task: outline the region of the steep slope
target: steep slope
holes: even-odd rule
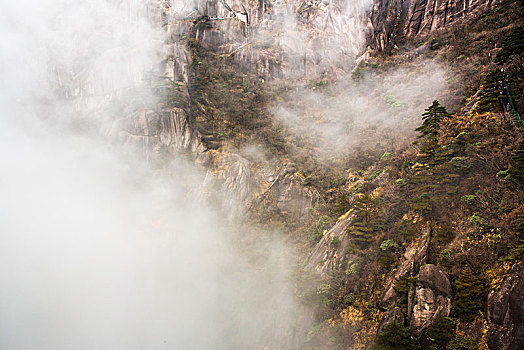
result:
[[[522,344],[521,311],[518,305],[522,277],[518,265],[522,258],[522,188],[519,158],[522,133],[504,98],[489,96],[489,92],[508,92],[517,103],[522,100],[520,59],[497,67],[494,60],[505,35],[522,22],[522,5],[509,1],[380,1],[350,5],[340,1],[216,1],[196,1],[190,6],[165,1],[161,17],[172,40],[167,44],[163,61],[170,84],[163,86],[170,102],[160,107],[167,120],[145,115],[137,128],[154,138],[139,138],[140,142],[158,143],[157,149],[168,147],[169,156],[177,156],[183,150],[197,155],[197,162],[211,170],[233,201],[241,203],[241,209],[233,213],[265,228],[279,228],[303,251],[304,271],[297,275],[297,293],[314,311],[317,324],[307,335],[308,348],[356,348],[369,345],[375,339],[386,342],[391,321],[397,322],[403,331],[414,336],[423,348],[466,345],[506,349],[517,348]],[[406,68],[409,73],[421,74],[429,58],[445,63],[455,75],[447,79],[454,90],[450,102],[456,114],[443,117],[433,140],[422,132],[420,143],[412,145],[414,134],[404,135],[400,124],[384,128],[383,122],[359,130],[359,120],[343,129],[342,134],[355,130],[367,148],[351,147],[353,157],[340,158],[330,143],[332,158],[318,157],[320,146],[292,128],[304,119],[293,119],[287,124],[275,117],[275,101],[302,115],[313,115],[305,129],[322,129],[335,110],[323,102],[335,100],[336,109],[344,109],[351,98],[339,93],[354,86],[374,92],[367,79],[387,81],[392,69],[407,67],[414,61],[417,69]],[[396,95],[388,95],[370,103],[369,110],[383,102],[390,116],[409,105]],[[485,74],[493,68],[514,71],[505,84]],[[395,130],[404,137],[396,143],[387,141]],[[459,101],[466,95],[471,101]]]

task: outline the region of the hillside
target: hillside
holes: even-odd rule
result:
[[[524,346],[524,3],[513,0],[120,0],[87,0],[74,5],[61,0],[30,0],[27,6],[0,4],[2,44],[0,107],[5,117],[0,128],[3,170],[0,174],[0,306],[2,313],[1,349],[380,349],[517,350]]]
[[[375,342],[377,348],[402,348],[393,334],[398,331],[414,341],[408,347],[463,349],[517,349],[523,345],[521,318],[523,237],[522,232],[522,131],[516,112],[522,110],[522,49],[516,43],[522,39],[518,26],[522,24],[522,7],[518,2],[480,3],[462,5],[426,4],[403,2],[379,2],[370,15],[374,30],[370,39],[375,53],[346,71],[326,70],[318,76],[317,66],[292,82],[279,64],[286,53],[269,43],[252,44],[248,52],[215,44],[215,31],[223,25],[214,23],[212,13],[196,22],[196,39],[185,39],[193,62],[189,77],[188,93],[191,100],[191,118],[201,134],[204,148],[235,153],[249,161],[252,196],[245,204],[250,224],[282,231],[289,241],[298,246],[296,285],[302,302],[314,308],[315,326],[308,332],[305,348],[359,348]],[[384,103],[395,123],[362,121],[352,127],[350,144],[334,132],[327,134],[327,149],[310,130],[332,126],[329,113],[336,115],[347,97],[354,98],[363,85],[372,94],[382,94],[371,103]],[[432,95],[421,86],[423,96],[411,93],[391,95],[371,83],[401,78],[395,72],[405,68],[410,75],[425,74],[425,69],[441,69],[434,62],[447,66],[446,88]],[[312,6],[306,10],[314,28],[319,9]],[[497,95],[507,90],[515,109],[506,109],[509,99]],[[397,5],[400,17],[389,17]],[[274,118],[284,110],[291,117]],[[393,90],[410,88],[392,83]],[[334,57],[327,67],[337,66]],[[496,80],[505,79],[503,88]],[[425,122],[421,117],[426,107]]]

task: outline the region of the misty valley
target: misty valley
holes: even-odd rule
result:
[[[514,350],[524,348],[524,94],[524,9],[521,0],[85,0],[33,0],[0,4],[0,142],[0,349],[383,349]]]

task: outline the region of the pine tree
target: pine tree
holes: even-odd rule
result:
[[[450,183],[456,176],[450,173],[446,167],[443,167],[453,155],[454,150],[448,146],[439,144],[439,132],[444,120],[452,116],[447,112],[446,107],[441,106],[436,99],[432,105],[425,110],[426,112],[422,114],[423,124],[414,130],[419,132],[418,139],[415,143],[422,144],[421,153],[417,158],[417,162],[422,165],[417,170],[412,179],[410,189],[412,196],[410,201],[414,210],[422,214],[426,214],[432,210],[434,202],[439,202],[445,198],[449,197],[449,193],[439,193],[439,189],[453,190],[452,186],[442,186]]]
[[[353,206],[353,212],[355,216],[353,223],[347,229],[351,236],[352,242],[363,248],[370,244],[375,237],[374,233],[380,229],[380,223],[376,214],[378,211],[378,201],[369,194],[364,194],[357,199]]]
[[[452,319],[448,317],[445,317],[440,313],[433,321],[426,331],[426,336],[431,344],[429,349],[436,350],[445,349],[452,338],[454,327],[454,323]]]
[[[423,124],[414,130],[419,132],[418,139],[425,139],[425,144],[431,147],[438,144],[438,137],[440,129],[442,123],[445,118],[449,118],[451,115],[447,112],[446,107],[440,105],[438,101],[434,100],[431,106],[424,110],[427,111],[422,114]]]
[[[480,276],[475,275],[471,269],[468,266],[461,274],[455,283],[457,292],[456,293],[455,301],[453,305],[453,314],[466,320],[471,318],[476,315],[482,309],[483,299],[486,289],[486,285],[484,279]]]
[[[411,335],[411,329],[405,327],[401,324],[396,322],[391,322],[385,327],[384,331],[379,334],[376,339],[375,342],[371,348],[377,350],[416,350],[420,348],[417,342]]]
[[[498,110],[501,108],[499,98],[501,95],[503,84],[506,78],[504,73],[499,69],[494,69],[486,75],[484,79],[483,88],[482,92],[480,93],[479,100],[478,104],[476,108],[479,112],[484,112]]]
[[[521,26],[514,28],[512,32],[508,34],[502,43],[502,47],[496,56],[495,63],[499,64],[503,64],[507,62],[510,58],[510,57],[524,53],[524,27]]]

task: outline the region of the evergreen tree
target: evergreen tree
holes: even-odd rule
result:
[[[445,349],[452,338],[454,327],[454,323],[452,319],[448,317],[445,317],[441,314],[439,314],[428,328],[426,332],[426,336],[430,343],[431,343],[430,348],[433,350],[441,350]]]
[[[420,132],[417,138],[422,140],[414,142],[422,144],[421,153],[417,158],[417,162],[421,165],[415,170],[415,173],[412,179],[410,189],[412,196],[410,200],[413,210],[424,215],[433,209],[433,203],[449,199],[451,193],[457,189],[449,185],[456,176],[449,171],[448,161],[453,156],[454,150],[446,145],[441,145],[438,140],[440,129],[444,120],[451,116],[447,111],[445,107],[441,106],[436,99],[432,105],[425,110],[426,112],[422,114],[423,124],[414,130]]]
[[[352,242],[363,248],[370,244],[375,237],[374,233],[380,229],[380,222],[376,214],[378,211],[378,201],[369,194],[364,194],[358,198],[353,206],[353,212],[355,216],[353,224],[347,227],[347,229],[351,236]]]
[[[481,309],[482,309],[483,299],[486,289],[485,280],[480,276],[475,275],[471,269],[468,266],[461,274],[455,283],[456,287],[456,294],[453,306],[453,314],[463,319],[467,320],[478,314]]]
[[[425,139],[425,144],[424,148],[429,148],[426,150],[432,150],[430,149],[438,144],[438,137],[440,128],[444,119],[452,116],[447,112],[446,107],[440,105],[438,101],[434,100],[431,106],[424,110],[427,111],[422,114],[423,124],[414,130],[419,132],[418,139]]]
[[[348,211],[350,207],[349,202],[349,195],[344,192],[336,199],[334,207],[335,214],[336,216],[340,216],[344,214]]]
[[[503,90],[504,83],[505,79],[505,74],[499,69],[495,69],[486,75],[484,80],[482,93],[480,93],[479,100],[478,104],[476,108],[479,112],[484,112],[500,110],[501,106],[499,99]]]
[[[510,57],[524,53],[524,27],[522,26],[514,28],[512,32],[508,34],[502,43],[502,47],[496,56],[495,63],[499,64],[503,64],[507,62]]]
[[[372,347],[373,350],[416,350],[420,348],[416,340],[411,335],[411,329],[405,327],[401,324],[396,322],[390,322],[385,328],[383,332],[378,335]]]

